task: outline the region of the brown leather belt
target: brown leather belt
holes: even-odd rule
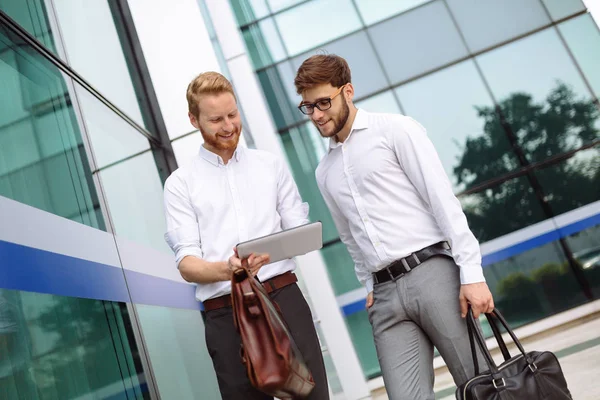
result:
[[[279,275],[278,275],[262,283],[262,284],[268,294],[274,291],[297,282],[297,276],[289,271]],[[227,294],[219,297],[206,300],[203,303],[205,312],[231,306],[231,295]]]

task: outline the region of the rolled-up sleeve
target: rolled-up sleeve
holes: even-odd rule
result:
[[[182,259],[187,256],[194,256],[203,259],[203,255],[197,218],[190,200],[185,182],[178,177],[173,175],[165,182],[164,193],[164,205],[167,231],[164,237],[167,243],[174,253],[177,267]]]
[[[278,182],[278,193],[277,210],[282,220],[282,229],[289,229],[301,225],[309,223],[308,215],[309,211],[309,207],[308,203],[303,202],[296,184],[286,164],[281,160],[277,158]]]

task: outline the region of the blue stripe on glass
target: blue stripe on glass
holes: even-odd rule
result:
[[[195,286],[183,283],[173,281],[133,271],[125,270],[126,277],[132,300],[134,303],[167,307],[200,310],[199,302],[195,300]]]
[[[0,288],[44,293],[65,296],[134,303],[196,310],[200,310],[200,305],[195,301],[194,286],[165,279],[137,272],[125,270],[127,285],[121,268],[55,253],[0,240]]]
[[[343,314],[347,316],[361,311],[366,309],[365,308],[365,299],[363,298],[357,301],[346,305],[342,307],[342,310]]]
[[[501,250],[482,256],[482,267],[490,266],[489,265],[509,258],[529,250],[546,244],[559,239],[560,235],[558,231],[553,230],[553,231],[538,236],[516,244]]]
[[[122,269],[107,265],[8,242],[0,240],[0,287],[8,289],[54,294],[65,296],[125,302],[129,301],[129,298],[123,275]]]

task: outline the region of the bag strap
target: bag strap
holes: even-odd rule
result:
[[[475,376],[479,375],[480,371],[479,370],[479,365],[477,357],[475,344],[474,341],[474,335],[472,331],[472,327],[469,319],[467,319],[467,327],[470,345],[473,363],[474,365],[474,370]]]
[[[485,341],[481,332],[477,328],[473,312],[470,306],[467,313],[467,322],[468,332],[470,336],[474,338],[478,345],[493,376],[498,374],[498,369],[486,345]],[[474,346],[472,346],[472,355],[476,361],[476,350]]]
[[[508,324],[498,309],[494,308],[493,313],[495,317],[502,325],[510,336],[517,347],[522,354],[526,359],[529,364],[533,364],[533,361],[529,358],[524,349],[521,343],[512,330],[508,325]]]
[[[503,337],[496,323],[490,320],[496,316],[492,313],[489,314],[485,314],[489,324],[495,337],[500,349],[505,361],[510,360],[511,356],[509,352]]]
[[[501,313],[495,308],[490,316],[486,315],[491,326],[494,324],[496,329],[492,328],[492,329],[499,346],[503,344],[510,360],[510,355],[502,338],[499,329],[496,324],[496,319],[502,324],[519,350],[523,355],[530,368],[537,368],[531,358],[526,354],[524,349],[520,342],[514,333],[510,328]],[[469,335],[474,337],[481,350],[493,376],[496,377],[498,374],[498,369],[487,347],[482,334],[477,328],[473,312],[471,307],[469,307],[467,315],[467,325]],[[474,358],[476,356],[474,347],[472,344],[472,354]],[[501,347],[505,358],[507,354],[505,354]]]

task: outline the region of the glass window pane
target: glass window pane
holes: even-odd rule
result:
[[[382,93],[365,99],[357,102],[355,102],[355,106],[370,112],[377,113],[383,113],[400,114],[402,113],[394,96],[392,91],[387,91]]]
[[[0,289],[0,353],[4,355],[0,361],[0,398],[9,400],[32,399],[119,398],[150,399],[139,357],[139,351],[133,339],[133,332],[125,304],[113,302]]]
[[[286,57],[285,50],[277,32],[273,19],[269,18],[243,28],[241,31],[254,67],[256,69],[272,64],[278,61],[282,60]]]
[[[589,13],[565,22],[558,25],[560,31],[566,41],[568,46],[593,89],[596,97],[600,97],[600,30]]]
[[[503,130],[498,123],[492,100],[482,81],[473,61],[469,60],[404,85],[395,90],[405,113],[420,122],[427,130],[429,136],[436,148],[445,170],[453,184],[455,193],[506,174],[519,166]]]
[[[129,124],[92,94],[77,84],[75,88],[82,108],[82,112],[86,127],[92,143],[92,149],[98,169],[148,149],[150,147],[148,139],[135,129]]]
[[[266,4],[265,0],[229,0],[239,25],[243,25],[270,14]]]
[[[0,9],[43,44],[49,50],[58,55],[54,43],[54,34],[51,29],[47,16],[47,12],[44,0],[33,0],[5,1],[0,1]]]
[[[494,296],[494,304],[504,315],[511,327],[515,328],[576,306],[585,303],[586,299],[580,287],[568,265],[567,260],[558,242],[552,242],[517,254],[507,259],[484,267],[484,273],[488,285]]]
[[[567,17],[578,12],[585,10],[585,6],[581,0],[541,0],[547,8],[553,20],[559,20]]]
[[[283,9],[305,1],[306,0],[267,0],[269,4],[271,11],[271,12],[275,13]]]
[[[462,42],[459,34],[443,2],[438,1],[417,8],[392,19],[369,28],[374,44],[392,83],[397,83],[468,55],[467,50]]]
[[[551,23],[542,5],[539,0],[448,0],[448,4],[460,28],[471,51],[476,52],[490,46],[510,39],[549,23]]]
[[[536,171],[535,173],[538,178],[548,202],[557,216],[580,207],[600,200],[600,147],[590,148],[577,153],[572,157],[567,160]]]
[[[554,29],[548,29],[508,45],[479,56],[478,61],[494,95],[526,156],[532,162],[541,161],[548,157],[569,151],[598,138],[597,109],[585,84]]]
[[[166,228],[163,205],[163,189],[152,152],[148,152],[104,169],[99,172],[107,201],[109,210],[117,235],[164,252],[168,254],[173,254],[164,240]]]
[[[566,238],[567,243],[573,252],[573,256],[580,264],[586,278],[592,289],[592,291],[596,297],[600,296],[600,225],[595,225],[591,227],[573,234]]]
[[[482,243],[541,221],[547,219],[526,177],[521,177],[512,179],[494,187],[475,193],[459,197],[470,227],[479,242]],[[511,212],[510,218],[507,218],[507,209]]]
[[[381,370],[373,340],[373,333],[366,309],[346,316],[346,325],[348,329],[358,357],[365,375],[367,379],[369,379],[381,376]]]
[[[292,64],[296,72],[304,60],[315,54],[322,54],[323,50],[329,54],[335,54],[345,58],[349,65],[352,73],[352,80],[355,90],[355,97],[360,98],[384,88],[388,85],[384,74],[365,32],[361,32],[351,35],[326,45],[316,51],[307,52],[293,59]]]
[[[57,215],[104,230],[104,222],[100,214],[99,202],[92,182],[89,162],[82,144],[82,139],[65,81],[57,68],[16,38],[7,36],[8,30],[1,30],[0,35],[0,104],[0,195]]]
[[[351,0],[322,0],[320,1],[310,1],[275,16],[276,22],[290,56],[298,54],[311,48],[315,48],[322,44],[356,30],[362,26]]]
[[[330,240],[337,239],[339,236],[327,207],[322,198],[315,179],[314,171],[326,149],[327,144],[320,136],[316,129],[310,122],[297,128],[290,129],[290,130],[281,134],[280,138],[302,199],[310,205],[309,214],[309,218],[313,221],[322,221],[323,225],[323,241],[326,242]]]
[[[96,89],[131,118],[143,127],[144,123],[133,84],[108,2],[83,2],[75,0],[55,0],[54,4],[70,66],[79,73]],[[110,60],[110,62],[99,62],[99,60]]]
[[[203,138],[199,132],[197,132],[171,142],[173,150],[179,166],[188,165],[191,161],[198,153],[203,142]]]
[[[392,16],[408,10],[426,2],[430,0],[356,0],[356,3],[365,24],[370,25]]]
[[[297,107],[302,98],[296,93],[294,85],[295,72],[289,62],[285,62],[272,67],[270,67],[257,73],[260,82],[272,115],[274,122],[279,130],[300,121],[308,119],[308,117],[301,113]]]
[[[221,398],[211,359],[205,344],[205,330],[201,315],[198,311],[160,307],[138,304],[136,306],[143,329],[144,337],[161,397],[165,399],[217,399]]]

